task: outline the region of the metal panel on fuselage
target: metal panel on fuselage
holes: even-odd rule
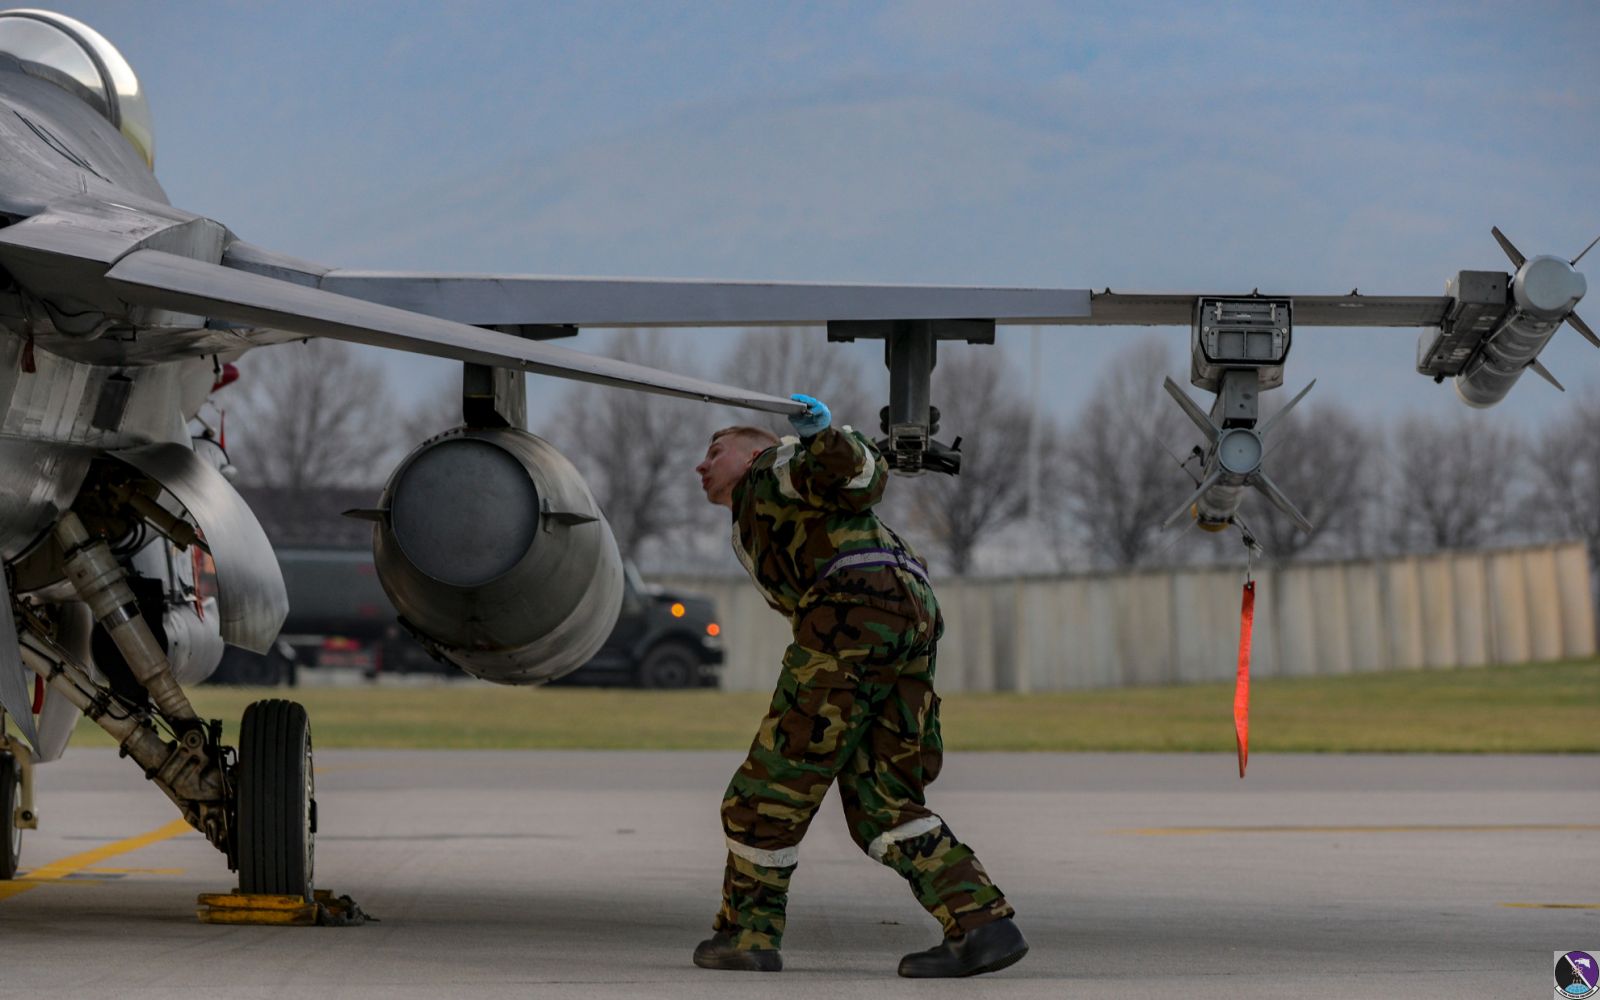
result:
[[[167,196],[143,160],[116,128],[88,105],[61,88],[16,70],[8,57],[0,56],[0,189],[0,213],[23,217],[32,215],[63,199],[82,195],[119,201],[139,208],[139,204],[168,205]],[[84,169],[50,143],[52,138],[91,169]]]

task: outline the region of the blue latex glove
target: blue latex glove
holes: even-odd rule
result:
[[[789,398],[807,404],[807,410],[799,414],[791,414],[788,418],[798,434],[803,438],[810,438],[831,425],[831,414],[827,406],[815,398],[805,394],[794,394]]]

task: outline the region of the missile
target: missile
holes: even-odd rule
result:
[[[1260,426],[1221,426],[1168,376],[1163,386],[1206,438],[1208,444],[1198,488],[1163,522],[1163,529],[1169,528],[1187,514],[1191,514],[1203,530],[1219,531],[1234,523],[1246,488],[1254,488],[1305,532],[1310,533],[1315,528],[1264,471],[1262,463],[1270,449],[1266,443],[1267,435],[1306,395],[1315,383],[1315,379],[1272,417]]]
[[[1502,272],[1462,271],[1447,284],[1447,292],[1455,301],[1441,327],[1425,332],[1419,345],[1418,371],[1440,378],[1453,375],[1457,395],[1468,405],[1483,409],[1501,401],[1526,370],[1531,370],[1563,392],[1565,388],[1537,357],[1565,321],[1598,348],[1600,339],[1574,310],[1587,291],[1586,279],[1575,267],[1595,242],[1570,261],[1549,254],[1526,258],[1496,226],[1491,232],[1517,271],[1509,277]]]

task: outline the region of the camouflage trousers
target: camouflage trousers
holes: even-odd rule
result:
[[[850,835],[860,848],[907,879],[918,901],[951,937],[1014,912],[974,855],[925,804],[924,787],[937,776],[942,760],[937,697],[933,692],[934,648],[940,625],[857,604],[817,606],[798,618],[774,697],[747,756],[727,787],[721,811],[729,848],[722,903],[713,930],[734,934],[740,948],[780,948],[784,928],[787,893],[803,836],[832,782],[838,781]]]

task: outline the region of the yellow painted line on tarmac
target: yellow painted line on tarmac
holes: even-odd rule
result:
[[[8,882],[0,882],[0,901],[27,891],[41,884],[60,881],[110,859],[192,831],[192,827],[184,819],[178,819],[155,830],[110,843],[91,850],[54,861],[29,872],[24,878]]]
[[[1492,832],[1521,832],[1600,831],[1600,824],[1419,824],[1415,825],[1340,825],[1314,826],[1284,825],[1140,828],[1115,830],[1116,833],[1144,836],[1195,836],[1249,833],[1317,833],[1356,834],[1389,833]]]
[[[1548,903],[1526,902],[1502,902],[1500,906],[1510,908],[1539,909],[1551,909],[1600,910],[1600,903]]]

